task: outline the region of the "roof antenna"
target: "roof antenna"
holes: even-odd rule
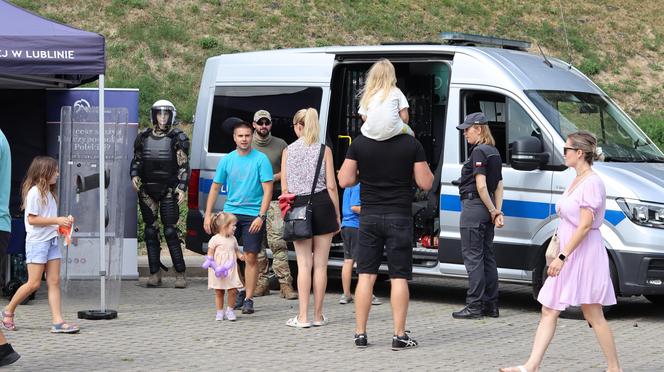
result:
[[[565,21],[562,3],[562,0],[559,0],[559,4],[560,6],[562,23],[566,41],[568,52],[568,58],[569,60],[568,65],[568,69],[570,69],[571,71],[572,65],[572,55],[568,37]]]
[[[544,53],[541,47],[538,42],[538,48],[544,60],[543,62],[550,68],[553,68],[553,66],[551,62],[548,59]]]

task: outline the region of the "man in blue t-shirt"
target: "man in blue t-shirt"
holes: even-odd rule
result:
[[[237,218],[237,229],[235,233],[237,239],[242,241],[245,260],[245,282],[246,296],[242,305],[242,314],[250,314],[254,312],[253,303],[253,296],[258,276],[257,255],[260,249],[265,231],[265,221],[272,195],[273,183],[273,171],[269,160],[265,154],[251,148],[253,128],[250,123],[239,121],[233,126],[233,137],[237,148],[222,158],[217,167],[215,176],[207,199],[204,221],[204,230],[209,234],[217,234],[210,229],[213,208],[222,185],[226,185],[227,197],[223,208],[224,212],[233,213]]]

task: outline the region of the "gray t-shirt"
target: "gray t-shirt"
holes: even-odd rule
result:
[[[266,155],[270,162],[274,173],[281,173],[281,159],[283,150],[287,148],[287,143],[281,138],[270,136],[267,141],[257,140],[257,136],[255,133],[252,140],[252,147]],[[276,200],[281,193],[281,182],[274,182],[272,200]]]

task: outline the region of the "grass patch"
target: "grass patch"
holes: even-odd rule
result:
[[[634,118],[636,122],[639,126],[653,141],[658,146],[660,150],[664,150],[664,111],[658,111],[656,112],[643,114],[639,116]]]

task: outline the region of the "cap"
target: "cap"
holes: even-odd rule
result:
[[[488,123],[486,116],[481,112],[476,112],[470,114],[466,116],[464,122],[455,127],[459,130],[463,130],[472,126],[473,125],[487,125]]]
[[[269,120],[271,123],[271,116],[269,112],[265,110],[258,110],[254,115],[253,120],[254,122],[258,122],[261,118],[265,118]]]

